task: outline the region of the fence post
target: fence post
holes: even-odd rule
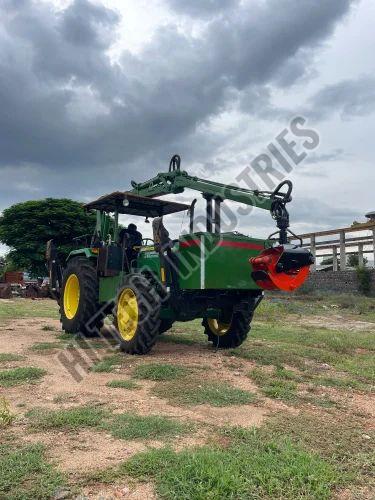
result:
[[[359,243],[358,248],[358,263],[359,267],[364,267],[364,255],[363,251],[364,249],[364,245],[363,243]]]
[[[374,265],[374,269],[375,267],[375,228],[372,230],[373,234],[373,253]]]
[[[315,234],[312,234],[310,238],[310,250],[314,258],[314,263],[311,267],[311,270],[314,271],[316,270],[316,239]]]
[[[338,270],[338,255],[337,246],[333,246],[333,271],[337,272]]]
[[[345,231],[340,231],[340,270],[346,270],[346,252],[345,235]]]

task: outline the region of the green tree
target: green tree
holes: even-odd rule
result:
[[[332,265],[333,263],[333,258],[331,257],[327,257],[329,258],[326,258],[321,261],[321,265]]]
[[[329,257],[325,258],[321,261],[321,265],[333,265],[333,257]],[[340,260],[339,258],[337,259],[338,265],[340,264]]]
[[[27,271],[34,277],[46,275],[45,260],[45,247],[48,240],[53,239],[59,250],[60,257],[65,258],[72,249],[72,239],[83,234],[92,234],[95,226],[95,215],[85,212],[80,203],[72,200],[47,198],[43,200],[25,202],[16,204],[4,210],[0,220],[0,241],[12,249],[7,256],[18,269]]]
[[[355,254],[350,254],[348,258],[348,265],[351,267],[358,267],[359,265],[359,254],[357,253],[353,253]],[[365,267],[368,262],[368,259],[365,257],[364,256],[363,263]]]

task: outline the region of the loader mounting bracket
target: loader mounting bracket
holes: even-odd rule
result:
[[[271,194],[271,216],[276,222],[278,229],[276,232],[271,234],[268,238],[268,240],[276,240],[275,235],[279,235],[277,240],[280,245],[284,245],[288,244],[288,233],[300,240],[302,247],[302,241],[289,229],[290,223],[289,213],[286,207],[286,204],[292,201],[292,195],[293,185],[290,180],[282,181]],[[287,185],[287,191],[283,193],[282,188]]]

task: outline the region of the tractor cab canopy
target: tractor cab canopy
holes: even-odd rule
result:
[[[119,191],[103,196],[94,201],[84,205],[87,210],[93,209],[109,213],[127,214],[131,215],[155,218],[170,214],[188,210],[190,208],[189,205],[152,198],[145,197],[128,192],[120,192]]]

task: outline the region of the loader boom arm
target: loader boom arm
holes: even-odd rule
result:
[[[248,190],[240,187],[228,185],[212,181],[201,179],[197,177],[189,175],[186,171],[175,170],[167,173],[160,173],[155,177],[143,183],[139,183],[132,182],[133,192],[139,195],[150,197],[155,197],[170,194],[175,194],[182,193],[186,188],[198,191],[215,197],[219,197],[223,200],[229,200],[264,209],[271,210],[272,201],[271,194],[267,194],[255,191]]]
[[[293,187],[291,181],[285,179],[273,192],[267,191],[254,191],[239,187],[202,179],[194,176],[190,176],[187,172],[180,169],[181,160],[178,155],[174,155],[171,159],[168,172],[159,174],[148,181],[142,183],[130,182],[133,188],[132,192],[145,197],[154,197],[181,193],[187,188],[201,192],[207,201],[207,231],[211,232],[213,221],[216,225],[215,231],[220,233],[220,216],[212,217],[213,210],[212,203],[214,199],[220,213],[220,203],[225,200],[230,200],[270,211],[277,224],[280,244],[286,244],[288,240],[287,234],[289,230],[289,215],[285,205],[292,200],[291,195]],[[191,231],[193,224],[193,215],[195,200],[191,208]],[[287,192],[282,190],[287,185]]]

